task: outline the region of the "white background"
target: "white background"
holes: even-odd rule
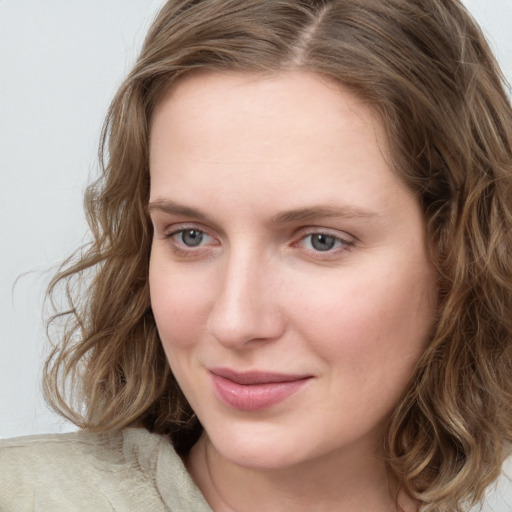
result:
[[[82,203],[82,194],[88,179],[96,171],[96,152],[101,125],[110,100],[125,74],[131,67],[146,31],[162,0],[0,0],[0,330],[0,438],[47,432],[56,432],[73,428],[48,411],[42,399],[39,384],[45,341],[42,317],[42,300],[46,283],[56,265],[80,245],[86,232]],[[512,0],[465,0],[466,4],[483,27],[508,79],[512,82]],[[505,512],[507,505],[495,504],[496,510]]]

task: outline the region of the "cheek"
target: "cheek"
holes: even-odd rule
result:
[[[297,288],[296,299],[290,306],[303,339],[308,340],[309,346],[339,374],[351,374],[358,386],[363,381],[379,386],[384,382],[393,383],[392,374],[409,377],[413,367],[423,350],[434,317],[433,302],[435,296],[429,271],[403,272],[403,268],[396,271],[384,272],[379,268],[374,271],[368,268],[365,272],[351,274],[325,283],[315,289],[323,291],[306,295]]]
[[[209,288],[204,281],[179,269],[155,255],[151,258],[149,274],[150,293],[152,309],[160,336],[167,354],[172,347],[184,349],[195,344],[206,326],[209,299],[207,295]]]

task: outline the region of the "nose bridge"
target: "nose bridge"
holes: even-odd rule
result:
[[[278,337],[283,329],[283,325],[278,302],[274,287],[272,266],[263,253],[255,248],[245,245],[232,250],[226,257],[208,322],[208,326],[211,333],[220,343],[234,348],[243,346],[250,341],[270,339]]]

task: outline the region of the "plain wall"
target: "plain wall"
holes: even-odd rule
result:
[[[42,318],[42,298],[52,268],[79,246],[87,231],[82,208],[82,194],[89,177],[96,169],[96,153],[102,121],[112,96],[134,60],[146,31],[162,0],[0,0],[0,312],[2,339],[0,343],[0,438],[47,432],[57,432],[73,428],[48,410],[42,399],[40,388],[41,369],[46,341]],[[466,5],[482,25],[508,78],[512,81],[512,0],[466,0]],[[495,504],[495,510],[506,510],[499,500]]]
[[[150,23],[164,0],[0,0],[0,311],[2,339],[0,345],[0,438],[61,430],[71,428],[47,410],[40,391],[41,369],[46,342],[42,318],[42,301],[45,287],[56,265],[81,244],[87,231],[82,206],[83,191],[89,178],[97,169],[96,156],[101,126],[110,101],[122,79],[131,67]]]

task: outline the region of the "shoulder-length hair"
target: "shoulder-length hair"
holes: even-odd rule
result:
[[[388,135],[394,170],[418,197],[424,212],[430,256],[438,278],[438,311],[433,334],[408,386],[390,418],[383,449],[390,470],[409,494],[424,503],[425,510],[461,510],[462,503],[475,503],[496,477],[509,450],[512,433],[512,112],[499,68],[478,26],[458,0],[169,0],[154,21],[137,62],[113,99],[104,127],[101,148],[101,177],[87,189],[85,204],[93,241],[65,263],[50,285],[50,295],[64,283],[71,306],[53,317],[66,319],[64,333],[54,345],[45,367],[45,394],[55,409],[85,430],[106,431],[136,424],[171,437],[179,450],[187,450],[202,430],[169,369],[160,343],[149,300],[148,267],[152,230],[146,210],[150,183],[148,151],[152,113],[164,93],[183,75],[204,70],[273,73],[301,68],[326,76],[351,90],[378,113]]]

